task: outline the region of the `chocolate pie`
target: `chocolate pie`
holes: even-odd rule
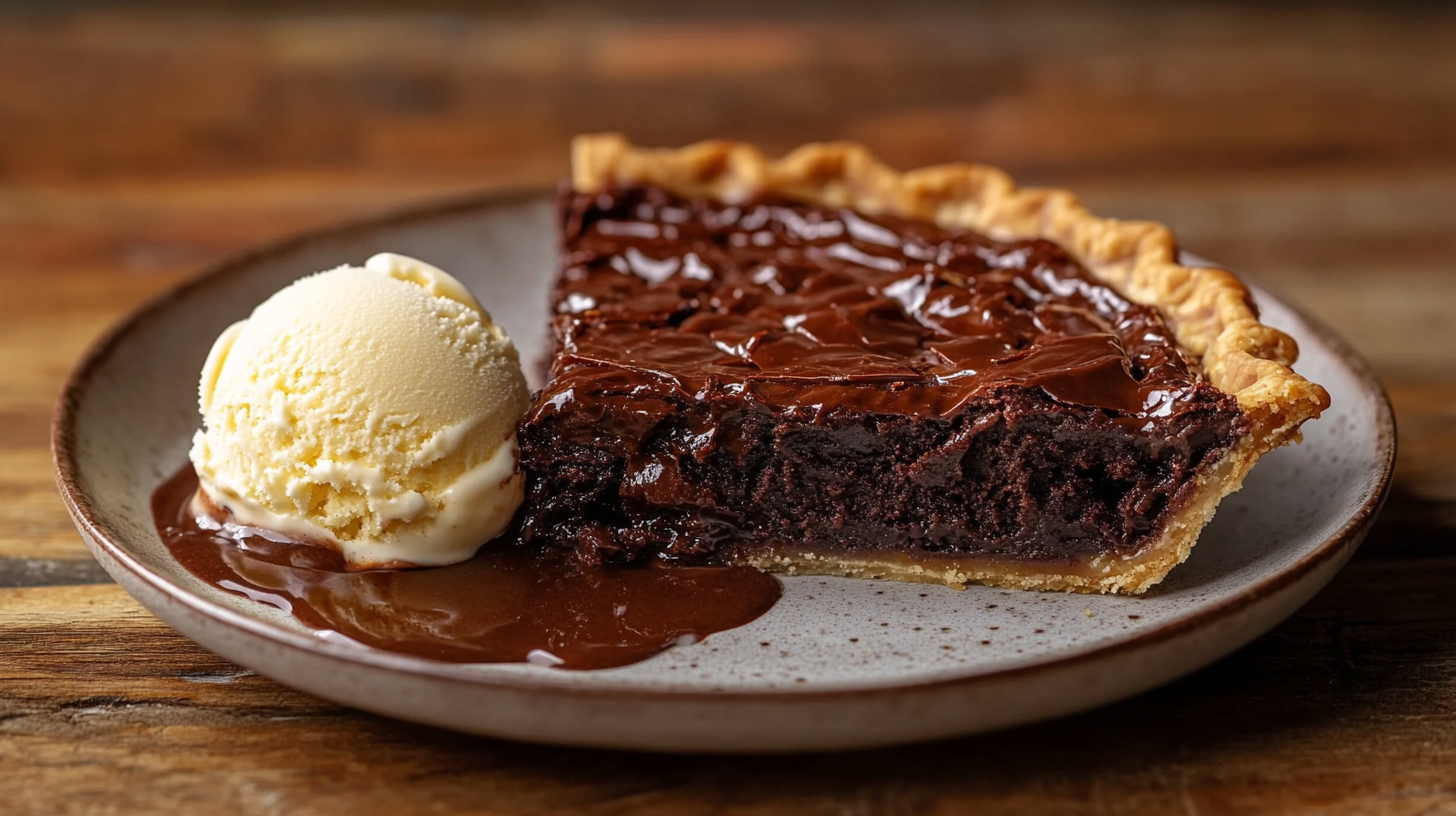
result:
[[[523,538],[588,563],[674,562],[748,564],[765,570],[1040,589],[1142,593],[1184,560],[1221,498],[1236,489],[1260,455],[1299,438],[1299,426],[1329,406],[1328,393],[1290,370],[1298,351],[1289,336],[1260,323],[1248,289],[1227,270],[1180,266],[1173,235],[1162,225],[1097,218],[1063,190],[1019,190],[998,169],[953,164],[899,174],[853,143],[808,145],[774,162],[749,145],[715,140],[678,150],[643,150],[609,134],[576,140],[572,184],[560,194],[561,270],[552,297],[555,350],[548,382],[519,429],[528,482]]]

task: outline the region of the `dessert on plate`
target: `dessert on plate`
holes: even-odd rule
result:
[[[570,187],[560,194],[561,268],[552,297],[555,346],[549,381],[518,428],[527,483],[522,536],[531,545],[567,552],[584,563],[633,563],[646,560],[751,565],[765,570],[1040,589],[1142,593],[1184,560],[1223,496],[1235,490],[1262,454],[1299,439],[1299,426],[1328,407],[1328,393],[1291,370],[1298,351],[1289,336],[1260,323],[1249,290],[1229,271],[1181,265],[1172,233],[1159,224],[1099,219],[1063,190],[1018,190],[1002,172],[978,165],[949,165],[896,173],[854,143],[807,145],[776,161],[745,144],[716,140],[677,150],[641,150],[615,135],[578,137]]]
[[[1164,227],[1094,218],[1064,192],[1018,191],[995,169],[957,165],[897,174],[854,145],[811,145],[775,162],[742,143],[714,142],[672,151],[639,150],[613,135],[578,139],[572,185],[561,192],[562,265],[551,296],[555,345],[547,387],[529,395],[513,342],[459,281],[426,262],[390,253],[294,281],[216,339],[198,384],[202,421],[185,468],[153,494],[153,516],[164,545],[199,580],[283,610],[314,631],[381,649],[454,662],[524,662],[573,670],[621,666],[757,619],[781,597],[780,583],[760,570],[1043,589],[1142,593],[1187,556],[1203,525],[1263,453],[1299,437],[1299,425],[1329,405],[1325,391],[1289,370],[1297,351],[1289,337],[1259,323],[1247,289],[1225,270],[1182,267]]]

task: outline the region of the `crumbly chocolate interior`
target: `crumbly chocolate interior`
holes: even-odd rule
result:
[[[731,561],[756,548],[784,543],[828,554],[869,550],[1074,564],[1100,554],[1134,555],[1156,538],[1162,522],[1193,490],[1195,477],[1248,430],[1236,399],[1208,385],[1180,351],[1157,310],[1128,302],[1048,241],[1002,241],[916,221],[770,199],[733,204],[679,197],[648,187],[562,194],[563,267],[552,297],[557,348],[550,380],[521,426],[522,463],[529,477],[523,537],[541,545],[569,549],[586,562],[626,562],[654,554],[694,562]]]

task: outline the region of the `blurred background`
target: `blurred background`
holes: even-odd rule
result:
[[[43,457],[50,401],[85,345],[127,309],[231,252],[327,223],[475,190],[549,186],[566,172],[568,140],[580,131],[616,130],[646,144],[674,145],[718,135],[752,140],[777,153],[809,140],[860,139],[900,168],[959,159],[1001,164],[1024,183],[1070,186],[1099,214],[1166,221],[1191,251],[1223,262],[1306,306],[1356,343],[1390,386],[1402,415],[1402,486],[1414,514],[1454,515],[1431,501],[1456,499],[1456,467],[1436,452],[1456,444],[1456,9],[1442,4],[772,2],[752,0],[702,6],[661,0],[590,2],[98,2],[36,0],[0,5],[0,364],[0,432],[13,456]],[[3,513],[34,537],[85,556],[48,484],[26,485]]]
[[[1456,243],[1456,9],[1441,5],[825,2],[793,5],[757,0],[698,6],[669,2],[241,2],[103,3],[34,0],[0,10],[0,261],[46,269],[62,287],[73,272],[125,272],[116,283],[81,286],[107,313],[236,248],[363,212],[483,187],[548,186],[565,171],[568,139],[577,132],[616,129],[645,144],[674,145],[719,135],[747,139],[779,152],[808,140],[859,139],[901,168],[954,159],[1002,164],[1025,183],[1069,185],[1101,213],[1168,221],[1189,248],[1273,283],[1339,326],[1391,375],[1437,356],[1456,370],[1456,281],[1445,262]],[[1421,349],[1380,331],[1390,296],[1358,297],[1371,275],[1385,275],[1431,295],[1414,319],[1434,342]],[[54,327],[73,349],[99,325]]]

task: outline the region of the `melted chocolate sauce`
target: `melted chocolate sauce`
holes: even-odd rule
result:
[[[675,645],[695,642],[713,633],[744,625],[764,614],[781,595],[776,579],[747,567],[683,567],[658,565],[635,568],[606,568],[571,565],[559,557],[533,555],[508,535],[488,543],[474,559],[448,567],[347,572],[341,557],[329,549],[288,541],[277,535],[236,535],[203,526],[189,508],[198,481],[188,466],[158,488],[151,501],[158,534],[175,558],[193,575],[228,592],[281,608],[312,629],[334,632],[376,648],[450,662],[486,663],[527,662],[566,669],[593,669],[617,667],[645,660]]]

